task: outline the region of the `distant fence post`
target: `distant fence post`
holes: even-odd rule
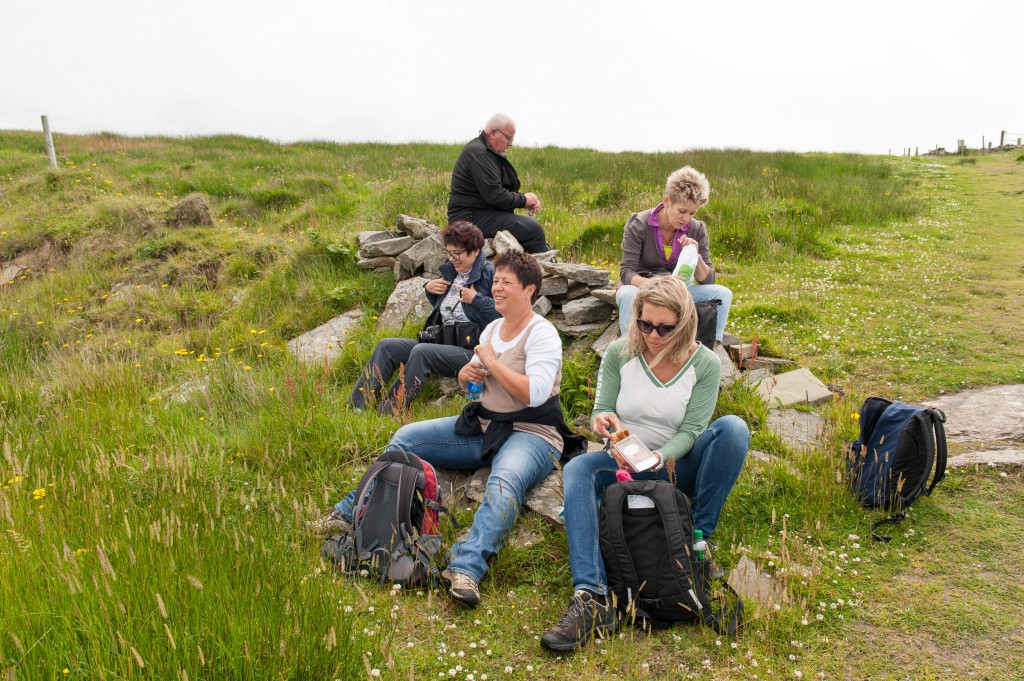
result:
[[[1002,132],[1001,130],[1000,141],[1000,147],[1004,146],[1005,140],[1005,136],[1006,132],[1004,129]]]
[[[41,118],[46,147],[47,152],[51,169],[57,170],[57,164],[50,126],[47,115],[42,115]]]

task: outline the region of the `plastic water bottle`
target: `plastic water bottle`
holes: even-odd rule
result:
[[[694,529],[694,539],[693,550],[695,551],[698,561],[704,561],[704,553],[707,548],[707,544],[703,537],[702,529]]]
[[[483,384],[472,381],[468,381],[466,388],[466,392],[467,398],[471,401],[478,401],[484,388]]]

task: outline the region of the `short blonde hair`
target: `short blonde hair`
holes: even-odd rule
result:
[[[700,208],[708,203],[711,190],[709,182],[706,176],[690,166],[686,166],[671,173],[666,181],[665,196],[673,203],[683,200],[696,204]]]
[[[633,303],[633,320],[627,331],[626,340],[626,354],[633,356],[638,355],[648,350],[648,345],[636,322],[641,316],[644,304],[656,305],[667,309],[677,316],[678,324],[676,331],[671,335],[669,344],[649,364],[652,368],[664,358],[679,364],[684,361],[696,337],[697,325],[697,315],[695,305],[687,286],[680,278],[671,275],[654,277],[641,285]]]

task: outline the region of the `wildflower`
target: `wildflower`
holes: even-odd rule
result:
[[[38,501],[44,498],[46,494],[45,488],[39,488],[35,490],[34,489],[33,493],[33,499]]]

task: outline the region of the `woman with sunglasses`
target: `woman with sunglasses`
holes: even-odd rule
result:
[[[613,342],[607,349],[599,371],[592,429],[605,439],[626,428],[652,451],[658,462],[650,469],[639,473],[614,449],[585,454],[568,461],[563,470],[564,510],[574,593],[562,620],[546,631],[541,640],[543,647],[559,651],[578,650],[598,632],[614,631],[617,621],[608,592],[598,533],[598,504],[606,487],[616,481],[615,470],[624,468],[636,479],[673,479],[678,488],[692,500],[693,521],[707,539],[712,537],[724,504],[743,466],[750,438],[746,423],[735,415],[724,416],[708,425],[715,409],[722,366],[716,354],[695,340],[697,318],[693,299],[681,278],[657,277],[639,287],[631,312],[634,320],[625,337]]]
[[[689,290],[695,301],[719,300],[715,341],[721,344],[733,296],[731,289],[716,283],[716,271],[712,262],[706,224],[695,217],[698,210],[708,203],[711,189],[706,176],[691,167],[686,166],[675,171],[667,178],[663,202],[654,208],[632,215],[625,225],[622,246],[622,259],[620,265],[621,284],[616,293],[621,335],[625,336],[631,320],[632,303],[639,286],[653,277],[669,275],[674,271],[683,248],[691,244],[697,248],[698,257]]]
[[[454,378],[473,356],[472,348],[437,343],[423,343],[407,338],[386,338],[379,342],[359,378],[348,401],[350,406],[361,410],[374,402],[382,413],[392,413],[409,405],[431,373]],[[467,221],[457,221],[448,225],[441,235],[448,260],[440,266],[441,277],[427,282],[423,291],[433,307],[424,328],[450,321],[475,323],[482,329],[499,317],[491,292],[495,269],[485,258],[483,253],[484,237],[479,228]],[[404,368],[384,394],[380,394],[385,384],[404,364]]]

